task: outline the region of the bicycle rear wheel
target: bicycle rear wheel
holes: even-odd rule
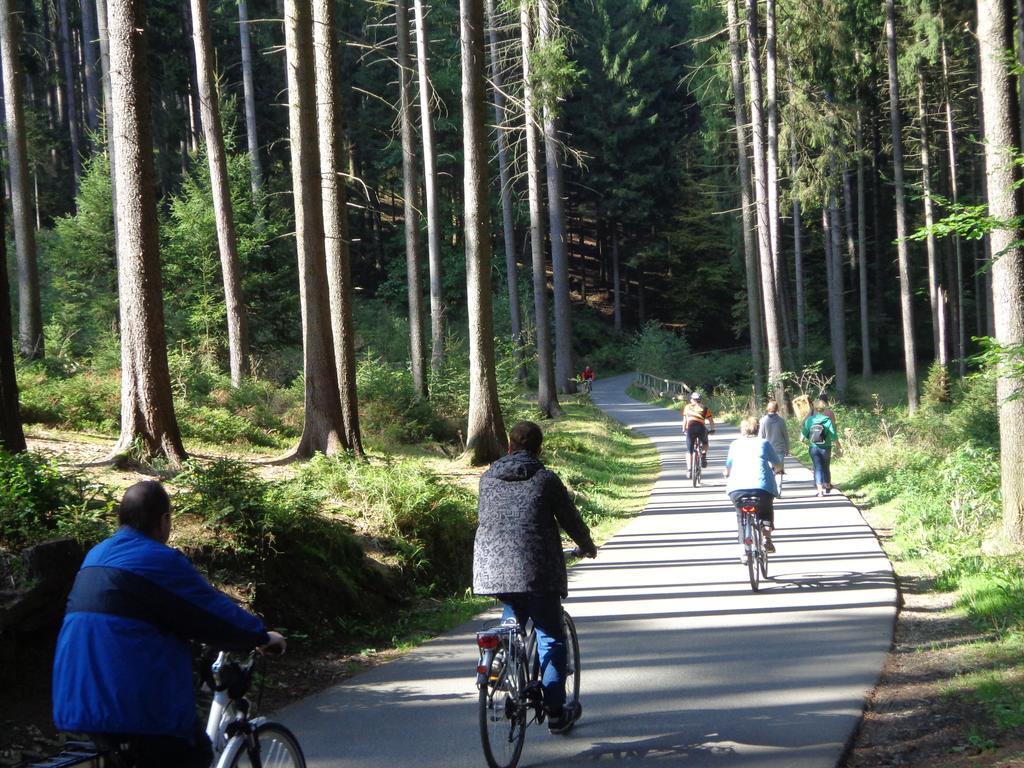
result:
[[[566,633],[567,663],[565,681],[567,703],[579,702],[580,687],[581,683],[580,674],[580,657],[578,636],[573,619],[567,612],[563,611],[563,615]]]
[[[759,540],[760,544],[758,561],[759,565],[761,578],[768,579],[768,553],[764,545],[764,539],[762,531],[760,530],[761,526],[759,521],[758,525],[759,531]]]
[[[701,460],[701,454],[699,446],[695,444],[693,451],[691,452],[692,486],[697,488],[700,484],[702,471]]]
[[[751,553],[750,557],[746,558],[746,567],[751,579],[751,589],[757,592],[761,585],[761,558],[764,557],[764,543],[761,537],[761,527],[754,519],[754,515],[746,515],[746,522],[743,527],[749,528],[751,532]]]
[[[256,725],[252,743],[244,736],[235,737],[243,740],[241,747],[237,749],[233,759],[227,765],[231,768],[305,768],[306,763],[299,743],[289,729],[279,723],[268,721]]]
[[[514,768],[519,761],[524,745],[528,715],[525,699],[525,674],[520,664],[513,664],[513,670],[507,664],[495,679],[481,685],[479,691],[479,725],[484,756],[490,768]]]

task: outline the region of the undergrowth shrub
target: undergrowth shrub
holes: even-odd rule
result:
[[[120,415],[120,382],[116,375],[87,370],[69,375],[50,375],[39,365],[31,364],[18,367],[21,417],[26,424],[36,423],[61,428],[108,433],[117,432]]]
[[[357,385],[359,394],[360,426],[363,431],[380,435],[386,443],[411,444],[423,440],[431,431],[435,418],[434,414],[428,402],[417,397],[413,385],[411,373],[406,369],[390,365],[375,356],[361,359],[357,368]]]
[[[0,547],[13,550],[57,536],[71,536],[86,544],[98,541],[110,531],[110,518],[114,503],[108,492],[98,485],[91,483],[81,474],[61,470],[52,458],[33,452],[10,453],[0,450]]]
[[[465,589],[471,577],[473,542],[476,523],[476,498],[469,489],[437,475],[419,463],[411,461],[357,462],[342,458],[318,456],[301,469],[299,480],[305,486],[318,488],[336,499],[347,514],[357,519],[370,535],[382,537],[407,577],[431,594]]]
[[[272,482],[261,479],[253,467],[231,460],[220,460],[205,464],[190,462],[175,481],[184,487],[173,502],[180,515],[197,519],[214,536],[183,536],[186,550],[217,579],[243,586],[252,605],[278,624],[329,635],[341,628],[345,617],[372,615],[396,599],[396,587],[368,565],[362,549],[344,522],[323,515],[322,494],[303,481]]]

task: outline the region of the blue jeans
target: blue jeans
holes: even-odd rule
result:
[[[816,485],[831,485],[830,464],[830,448],[825,448],[811,444],[809,447],[809,452],[813,467],[814,481]]]
[[[544,706],[551,713],[560,713],[566,702],[565,679],[567,655],[565,628],[562,616],[561,597],[556,593],[516,593],[497,596],[504,604],[503,620],[514,616],[521,626],[525,626],[528,619],[532,619],[537,638],[539,659],[541,667]]]

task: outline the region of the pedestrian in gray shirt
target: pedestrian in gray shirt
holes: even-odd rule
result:
[[[782,460],[782,469],[777,474],[777,483],[780,497],[782,493],[783,478],[785,473],[784,464],[785,457],[789,455],[789,437],[785,420],[778,413],[778,403],[774,400],[769,400],[766,407],[767,413],[760,419],[758,437],[767,440]]]

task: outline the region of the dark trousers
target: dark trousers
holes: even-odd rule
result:
[[[816,485],[831,485],[830,464],[830,448],[826,448],[811,444],[809,447],[809,454],[812,461],[813,469],[814,481]]]
[[[542,673],[543,698],[545,707],[550,713],[560,713],[566,702],[565,679],[567,660],[566,635],[562,616],[561,597],[554,593],[516,593],[497,596],[505,605],[503,619],[514,616],[521,626],[525,626],[527,621],[532,619],[538,645],[538,652]]]
[[[128,754],[137,768],[210,768],[213,761],[213,753],[212,746],[202,724],[197,721],[193,738],[188,740],[170,736],[142,735],[93,735],[94,741],[104,749],[117,744],[126,744]]]
[[[741,545],[743,542],[743,513],[740,512],[738,504],[740,499],[745,496],[757,496],[760,500],[758,517],[762,521],[768,523],[770,528],[774,529],[774,496],[769,492],[762,490],[750,490],[746,491],[740,490],[729,493],[730,498],[737,507],[737,519],[738,539]]]

